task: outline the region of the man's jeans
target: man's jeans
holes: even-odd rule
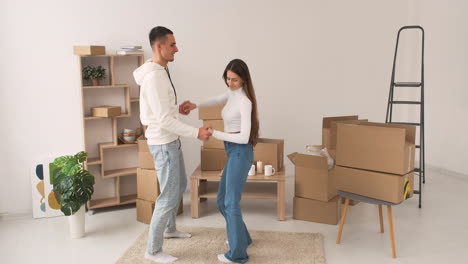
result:
[[[179,205],[187,185],[187,181],[180,140],[178,139],[170,143],[161,145],[149,145],[150,152],[153,156],[161,193],[157,199],[154,212],[151,220],[148,237],[147,253],[152,254],[162,251],[162,247],[164,238],[163,235],[164,231],[173,233],[176,229],[176,223],[175,221]]]

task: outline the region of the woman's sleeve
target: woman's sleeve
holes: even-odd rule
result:
[[[198,107],[203,107],[217,105],[225,104],[227,102],[229,95],[229,91],[226,92],[220,95],[208,98],[199,102],[195,102],[195,103],[197,106]]]

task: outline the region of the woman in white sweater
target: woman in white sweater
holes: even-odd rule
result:
[[[248,172],[253,162],[253,148],[256,144],[259,134],[259,125],[256,98],[249,70],[245,62],[239,59],[233,59],[227,66],[223,74],[223,78],[228,88],[227,92],[196,104],[186,101],[180,106],[179,111],[183,114],[187,114],[197,107],[226,104],[222,111],[222,115],[224,122],[224,132],[212,130],[212,136],[224,141],[226,153],[228,158],[224,168],[218,191],[217,202],[219,210],[226,220],[227,233],[230,250],[224,254],[217,255],[219,260],[226,263],[234,262],[239,263],[248,262],[247,247],[253,242],[243,220],[240,207],[241,196],[248,176]]]

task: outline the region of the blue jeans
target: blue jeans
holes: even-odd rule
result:
[[[253,147],[249,144],[239,144],[228,142],[224,143],[228,158],[219,185],[217,199],[217,204],[220,211],[226,221],[226,226],[228,239],[230,250],[225,255],[226,258],[234,262],[243,263],[247,262],[249,258],[247,254],[247,247],[253,242],[243,220],[240,207],[241,196],[248,176],[248,172],[253,162]]]
[[[187,181],[180,140],[178,139],[167,144],[159,145],[149,145],[150,152],[153,156],[161,193],[157,199],[150,225],[148,237],[147,251],[150,255],[161,251],[164,239],[163,235],[164,231],[169,232],[173,232],[177,229],[175,221],[179,205],[187,185]]]

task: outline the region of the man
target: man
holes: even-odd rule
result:
[[[149,39],[154,57],[134,71],[134,78],[141,87],[140,96],[140,117],[142,124],[148,126],[145,133],[150,150],[153,156],[161,191],[157,201],[150,225],[147,249],[145,253],[145,258],[161,263],[169,263],[177,260],[177,258],[163,252],[162,247],[164,238],[190,238],[191,234],[177,231],[175,221],[179,203],[186,188],[187,181],[179,136],[197,138],[201,140],[207,140],[211,135],[207,128],[196,128],[183,123],[178,120],[178,114],[177,95],[167,65],[174,60],[174,55],[178,50],[172,30],[162,27],[154,27],[149,34]]]

